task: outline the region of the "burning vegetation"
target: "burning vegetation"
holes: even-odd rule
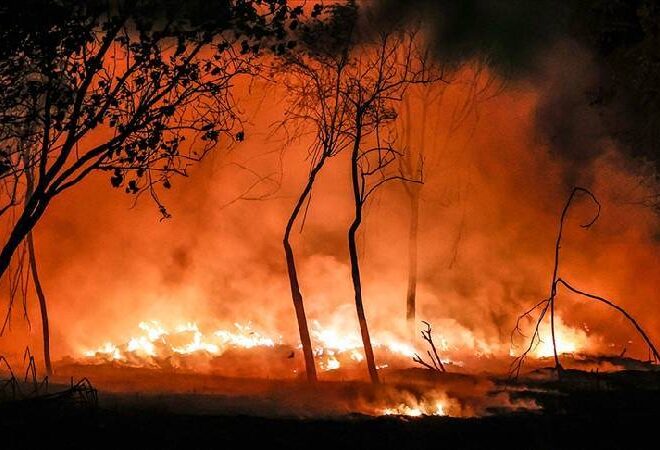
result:
[[[129,339],[121,344],[106,342],[96,349],[83,352],[82,363],[115,363],[129,367],[178,368],[203,371],[213,360],[217,360],[218,369],[222,369],[222,356],[234,352],[249,354],[251,350],[255,353],[271,354],[292,359],[301,347],[284,342],[281,336],[270,337],[254,330],[250,324],[235,323],[231,328],[220,329],[204,334],[194,322],[178,325],[171,329],[167,329],[158,321],[139,322],[140,335]],[[361,343],[357,335],[324,328],[317,322],[313,322],[311,332],[316,345],[313,351],[316,363],[322,371],[338,370],[343,365],[361,363],[364,359]],[[398,359],[411,357],[413,353],[412,347],[406,343],[390,339],[382,342],[375,339],[372,343],[374,347]],[[289,366],[289,376],[295,375],[298,369],[297,364],[293,360]]]
[[[643,44],[658,26],[656,2],[620,15],[635,23],[635,46],[628,37],[608,53],[577,6],[548,9],[565,29],[545,24],[523,3],[514,10],[498,2],[470,1],[473,17],[446,2],[233,0],[186,2],[167,0],[76,1],[33,0],[0,7],[0,220],[4,238],[0,254],[3,319],[0,325],[0,412],[35,404],[96,410],[108,404],[139,411],[143,406],[126,393],[145,395],[144,404],[227,415],[309,418],[346,417],[352,414],[413,418],[494,416],[576,408],[567,398],[603,389],[631,393],[643,382],[652,394],[659,392],[657,339],[660,335],[657,155],[635,146],[650,145],[649,133],[616,116],[630,108],[613,86],[630,74],[621,68],[627,50],[646,58]],[[513,40],[501,28],[512,27],[535,38]],[[571,109],[571,124],[554,109]],[[644,91],[633,76],[630,92]],[[561,68],[576,66],[574,78]]]

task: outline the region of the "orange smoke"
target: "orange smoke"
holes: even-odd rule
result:
[[[43,279],[51,310],[52,350],[55,357],[79,356],[100,346],[110,359],[154,358],[165,335],[180,340],[167,348],[170,353],[222,353],[222,338],[215,331],[242,334],[231,325],[248,323],[272,344],[286,343],[296,350],[298,342],[281,246],[284,223],[308,169],[306,139],[284,150],[278,136],[271,136],[269,124],[281,118],[283,92],[271,84],[238,87],[246,117],[246,140],[230,152],[214,153],[192,170],[190,178],[173,180],[173,189],[162,199],[174,217],[164,222],[147,198],[136,201],[111,187],[108,178],[98,175],[58,199],[34,231]],[[427,164],[421,205],[418,301],[418,318],[431,322],[443,357],[470,370],[474,358],[511,354],[510,334],[518,314],[548,294],[559,213],[571,186],[563,185],[563,163],[552,157],[533,131],[537,93],[531,85],[511,85],[496,94],[492,90],[470,97],[474,72],[465,69],[446,89],[439,104],[429,110],[426,129],[414,128],[421,111],[412,98],[412,133],[425,135],[432,164]],[[589,206],[576,205],[568,220],[562,251],[560,275],[583,289],[613,299],[639,319],[653,338],[660,339],[660,304],[654,300],[660,287],[658,224],[656,215],[634,202],[643,193],[637,179],[612,148],[581,175],[603,204],[601,219],[587,232],[577,226]],[[323,339],[348,340],[358,332],[352,301],[345,233],[351,216],[348,163],[341,155],[331,161],[315,187],[305,226],[294,242],[309,319],[320,324],[313,338],[316,347],[335,352],[324,360],[326,371],[338,363],[340,354],[358,349],[357,345],[322,343]],[[401,186],[393,184],[382,190],[370,205],[362,236],[365,307],[375,339],[385,345],[408,345],[405,332],[405,311],[408,205]],[[570,352],[586,351],[647,358],[647,350],[627,323],[614,313],[561,292],[558,301],[560,349]],[[38,326],[29,333],[17,315],[11,332],[0,339],[1,348],[21,352],[27,342],[39,349]],[[136,324],[152,320],[174,327],[138,335]],[[435,405],[403,405],[430,413]],[[536,356],[548,356],[547,343],[542,343]],[[29,304],[29,313],[36,318],[37,304]],[[415,342],[416,350],[426,351],[423,342]],[[177,331],[175,326],[188,323],[190,327]]]

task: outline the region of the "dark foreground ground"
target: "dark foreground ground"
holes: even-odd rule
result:
[[[484,417],[466,419],[443,417],[406,418],[389,416],[346,415],[323,419],[317,418],[258,417],[251,415],[208,413],[192,414],[184,407],[181,412],[171,404],[182,401],[194,404],[196,397],[192,394],[160,402],[153,399],[143,401],[136,395],[99,392],[99,404],[95,407],[64,401],[5,403],[0,409],[0,449],[39,449],[43,448],[120,449],[126,448],[155,449],[235,448],[310,449],[322,448],[353,449],[374,448],[383,449],[466,448],[551,449],[658,449],[657,433],[660,427],[660,377],[658,372],[627,371],[608,375],[602,374],[568,373],[561,384],[544,377],[526,381],[525,386],[517,386],[516,395],[534,399],[543,411],[516,413],[497,413]],[[114,400],[104,401],[104,394]]]

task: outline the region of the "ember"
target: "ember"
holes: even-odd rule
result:
[[[382,410],[382,415],[398,415],[416,417],[424,415],[445,416],[444,407],[439,401],[434,404],[428,405],[424,404],[411,407],[411,406],[404,404],[400,404],[394,407]]]

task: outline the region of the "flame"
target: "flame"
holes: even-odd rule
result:
[[[325,327],[315,320],[312,324],[310,333],[315,343],[314,354],[318,359],[321,370],[326,371],[336,370],[342,367],[342,361],[346,362],[361,363],[364,359],[363,346],[361,338],[357,332],[345,332],[339,328]],[[372,339],[372,348],[384,350],[397,357],[409,359],[414,356],[415,350],[412,346],[391,336],[381,336]],[[389,364],[380,364],[377,369],[387,368]]]
[[[167,334],[167,332],[158,321],[152,321],[146,322],[140,322],[138,326],[141,330],[145,331],[149,340],[153,342],[159,339],[163,335]]]
[[[88,350],[83,352],[83,355],[87,357],[95,357],[98,355],[102,355],[111,360],[118,360],[123,359],[122,355],[118,347],[108,341],[95,350]]]
[[[157,320],[149,320],[138,323],[141,334],[127,339],[125,345],[107,342],[95,349],[81,352],[88,362],[117,362],[133,366],[142,366],[147,367],[158,366],[158,360],[164,360],[170,356],[205,355],[212,357],[221,355],[229,349],[233,348],[250,349],[260,347],[273,347],[277,345],[284,345],[281,337],[277,338],[261,333],[253,329],[251,324],[234,323],[232,328],[216,330],[210,333],[204,333],[195,322],[186,322],[176,325],[170,329]],[[338,328],[324,327],[317,321],[313,321],[311,332],[315,345],[314,353],[321,371],[335,371],[348,364],[358,364],[364,360],[361,338],[357,332],[348,333]],[[373,339],[372,346],[392,356],[408,360],[416,353],[412,346],[389,335]],[[379,364],[378,369],[386,368],[390,364]]]
[[[589,341],[586,330],[571,327],[565,324],[559,315],[555,317],[555,338],[558,354],[575,354],[587,349]],[[532,355],[537,358],[553,357],[554,353],[550,325],[545,323],[539,328],[540,342],[532,348]]]
[[[427,416],[443,416],[447,415],[445,411],[445,406],[440,399],[429,403],[423,402],[423,401],[417,404],[411,405],[404,403],[400,403],[393,407],[385,408],[378,412],[382,415],[394,415],[414,417]]]
[[[183,322],[169,328],[156,319],[138,323],[141,334],[130,337],[120,344],[107,341],[95,349],[81,351],[86,363],[115,362],[134,367],[164,367],[181,366],[184,357],[199,355],[184,366],[196,369],[199,363],[222,355],[229,349],[252,349],[282,346],[291,350],[300,349],[300,345],[287,345],[280,336],[268,335],[254,329],[250,323],[234,323],[231,327],[217,329],[211,332],[204,332],[196,322]],[[312,321],[310,330],[313,344],[313,351],[320,371],[329,372],[360,364],[365,360],[362,341],[358,332],[344,330],[341,324],[334,326],[323,326],[317,321]],[[391,367],[413,366],[412,357],[417,353],[424,354],[421,341],[418,351],[409,343],[392,334],[375,332],[372,343],[378,362],[377,368],[381,370]],[[488,344],[480,343],[473,335],[469,341],[465,335],[465,329],[454,333],[449,328],[446,334],[438,334],[435,340],[444,364],[450,363],[460,367],[464,363],[449,358],[466,351],[481,349],[476,355],[507,355],[506,350],[488,349]],[[557,315],[555,331],[558,353],[578,353],[588,348],[588,338],[586,330],[568,327]],[[544,323],[539,330],[542,340],[533,347],[530,357],[541,358],[552,356],[553,350],[549,325]],[[413,415],[415,407],[407,410],[395,407],[401,414]],[[421,410],[422,414],[430,414],[427,406]],[[515,357],[513,347],[507,353]]]
[[[246,348],[251,348],[259,346],[273,347],[276,341],[271,338],[262,335],[252,330],[249,325],[247,326],[236,323],[234,325],[239,331],[239,333],[223,330],[219,330],[214,333],[214,336],[221,339],[224,345]]]
[[[271,347],[275,346],[275,340],[264,336],[252,329],[250,324],[234,324],[234,329],[228,330],[218,330],[208,336],[201,331],[196,322],[188,322],[176,325],[171,332],[157,320],[139,322],[138,327],[144,334],[129,338],[125,345],[119,345],[108,342],[93,350],[87,350],[83,352],[84,357],[100,360],[126,362],[130,356],[138,360],[132,364],[140,366],[139,358],[165,358],[174,354],[187,355],[198,353],[214,355],[219,355],[231,347],[250,348],[262,346]]]

